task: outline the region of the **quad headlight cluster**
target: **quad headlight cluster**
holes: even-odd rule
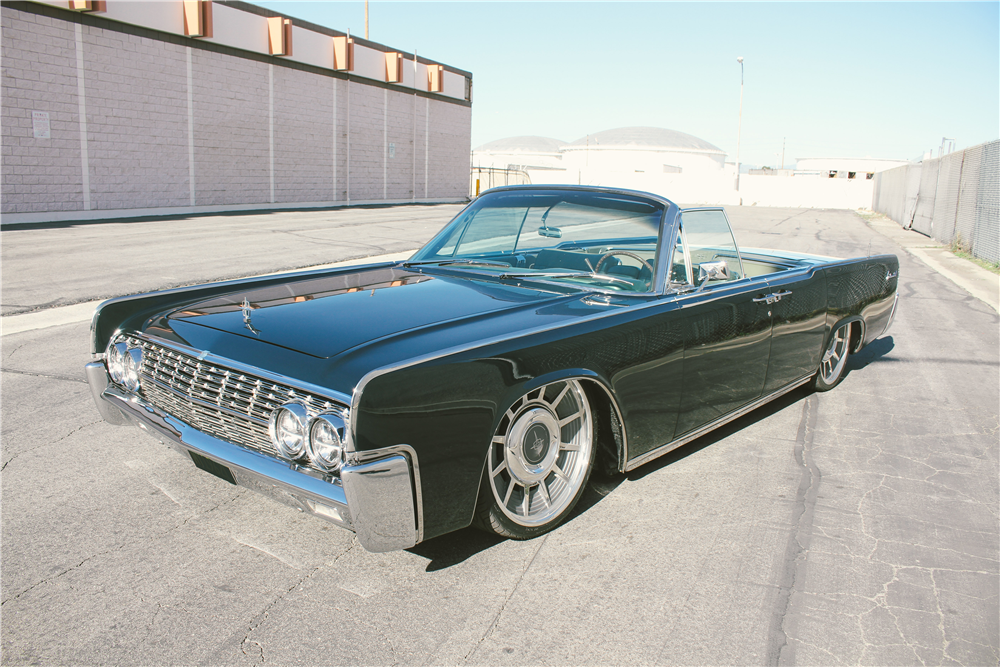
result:
[[[140,386],[140,373],[142,365],[142,351],[140,347],[129,346],[122,338],[115,338],[109,343],[105,355],[108,371],[112,381],[131,392],[136,392]]]
[[[342,467],[344,456],[346,425],[344,419],[337,414],[325,413],[312,416],[303,403],[289,402],[274,410],[269,419],[269,433],[275,448],[282,457],[292,460],[307,457],[317,467],[326,472],[336,472]]]

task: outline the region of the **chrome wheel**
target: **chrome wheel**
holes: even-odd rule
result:
[[[491,442],[486,478],[492,495],[492,505],[489,519],[492,531],[512,537],[529,537],[555,526],[577,501],[589,477],[594,451],[592,414],[584,390],[578,381],[570,380],[550,384],[524,394],[505,414]]]
[[[851,325],[847,324],[840,327],[834,332],[828,345],[823,354],[815,382],[815,388],[820,391],[829,389],[836,385],[842,377],[849,353]]]

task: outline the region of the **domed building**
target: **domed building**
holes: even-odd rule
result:
[[[507,168],[525,170],[539,168],[545,169],[562,168],[560,149],[566,145],[566,141],[540,136],[518,136],[493,141],[473,149],[472,156],[473,167],[492,168]]]
[[[731,166],[727,169],[725,152],[705,140],[676,130],[654,127],[622,127],[587,135],[570,143],[545,137],[525,136],[502,139],[482,145],[472,152],[473,170],[484,175],[483,188],[513,182],[505,171],[504,180],[498,180],[495,173],[486,173],[489,169],[516,170],[534,184],[577,184],[627,188],[657,193],[682,203],[719,203],[731,198],[734,170]]]
[[[567,169],[577,168],[590,172],[667,174],[696,173],[712,173],[722,171],[725,166],[725,152],[704,140],[679,131],[654,127],[623,127],[588,135],[562,147],[563,162]]]

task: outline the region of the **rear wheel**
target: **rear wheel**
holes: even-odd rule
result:
[[[526,393],[506,411],[491,442],[475,519],[478,527],[502,536],[518,539],[527,539],[545,533],[561,523],[579,500],[590,476],[595,454],[594,420],[583,386],[574,379],[549,384]]]
[[[851,324],[844,324],[834,332],[828,345],[823,354],[818,372],[815,377],[813,385],[816,391],[827,391],[833,388],[843,379],[844,371],[849,354],[851,328]]]

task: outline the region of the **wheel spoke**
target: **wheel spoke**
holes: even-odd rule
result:
[[[553,464],[552,469],[552,473],[561,479],[565,481],[570,481],[567,475],[557,464]]]
[[[581,410],[563,419],[558,420],[559,426],[562,427],[574,421],[579,418],[581,418],[584,414],[582,410]]]
[[[512,479],[511,480],[506,491],[503,502],[503,505],[506,507],[512,494],[513,490],[517,483]]]
[[[547,507],[551,506],[551,499],[544,481],[541,481],[537,487],[539,493],[546,506]]]
[[[581,444],[574,442],[560,442],[560,451],[581,451]]]
[[[567,383],[557,397],[550,403],[553,408],[557,408],[570,389],[570,385]]]
[[[502,472],[507,469],[507,465],[506,460],[502,460],[499,466],[491,471],[491,477],[495,477]]]
[[[528,516],[529,512],[530,504],[530,493],[531,487],[525,485],[524,490],[524,494],[521,508],[522,510],[522,516]]]
[[[502,446],[506,445],[506,440],[505,436],[495,436],[492,440],[493,445],[494,444],[498,444]]]

